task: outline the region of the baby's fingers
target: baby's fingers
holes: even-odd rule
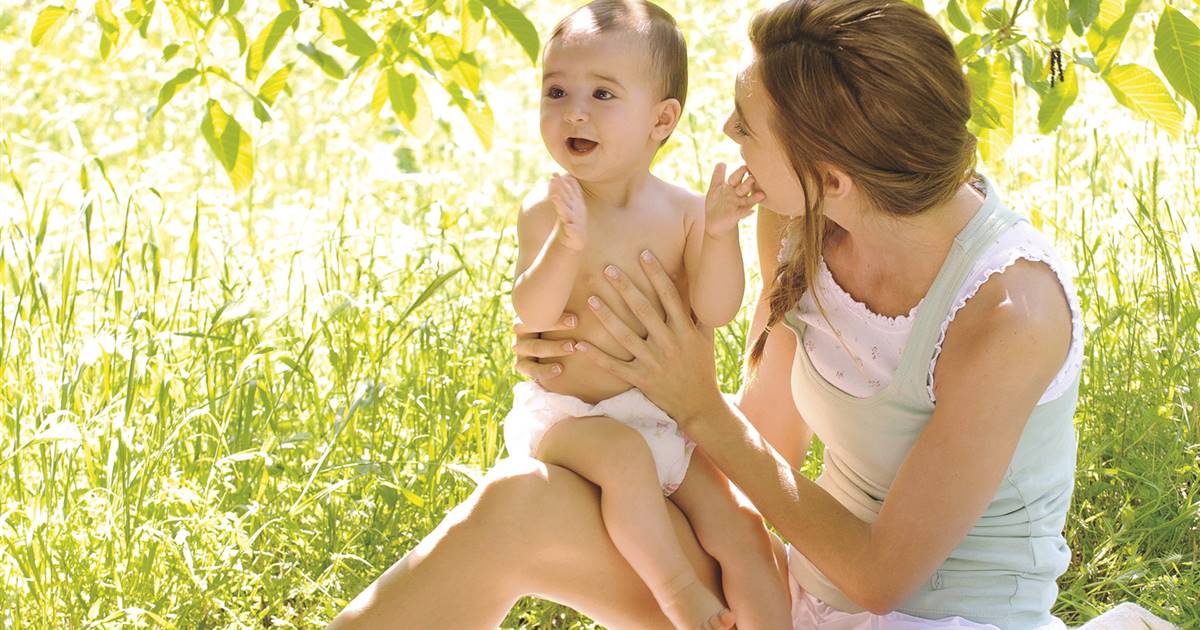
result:
[[[725,182],[726,164],[722,162],[715,165],[710,182],[709,191],[713,190],[719,187]]]
[[[746,166],[742,165],[731,174],[728,179],[728,184],[732,187],[737,187],[741,184],[743,179],[747,176],[748,170]]]
[[[735,191],[738,197],[746,197],[752,194],[757,188],[756,182],[752,175],[748,175],[741,183],[736,186]]]

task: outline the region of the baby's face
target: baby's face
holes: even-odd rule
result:
[[[651,74],[651,64],[646,46],[631,35],[623,33],[568,33],[548,44],[543,60],[544,71],[540,112],[540,128],[543,141],[556,162],[571,174],[584,181],[598,181],[624,175],[630,168],[647,166],[660,140],[653,137],[659,86]]]

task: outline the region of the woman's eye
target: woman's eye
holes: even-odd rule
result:
[[[552,87],[547,91],[546,95],[550,98],[560,98],[565,95],[565,91],[560,88],[556,87]]]
[[[612,93],[607,90],[603,89],[599,89],[594,92],[594,97],[600,100],[608,100],[615,97]]]
[[[748,134],[740,121],[734,124],[734,129],[736,133],[740,136],[748,136]]]

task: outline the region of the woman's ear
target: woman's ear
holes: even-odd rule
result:
[[[671,134],[678,123],[681,115],[682,106],[678,100],[674,98],[670,98],[660,101],[655,107],[655,118],[654,125],[652,129],[652,138],[658,142],[662,142]]]
[[[823,168],[824,186],[824,195],[827,200],[836,200],[844,198],[850,194],[854,186],[854,182],[847,172],[837,167],[825,165]]]

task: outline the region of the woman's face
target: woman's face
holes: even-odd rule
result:
[[[765,196],[762,205],[777,213],[790,216],[804,215],[806,204],[803,190],[783,146],[775,136],[771,127],[772,104],[759,77],[757,63],[752,63],[738,75],[735,86],[735,109],[726,120],[723,131],[739,145],[741,157]]]

